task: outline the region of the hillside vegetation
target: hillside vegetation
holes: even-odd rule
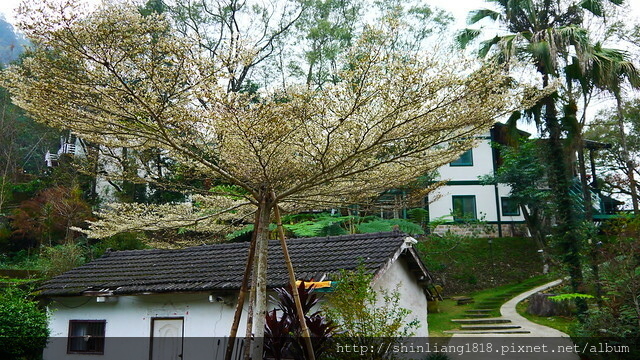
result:
[[[492,239],[449,236],[441,237],[433,235],[425,238],[417,245],[428,268],[439,280],[443,284],[445,296],[465,294],[492,287],[519,282],[534,276],[542,274],[542,266],[541,257],[533,239],[529,238],[498,238]]]

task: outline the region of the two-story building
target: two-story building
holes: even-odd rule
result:
[[[473,234],[480,237],[525,235],[527,232],[523,216],[518,205],[509,198],[510,188],[507,184],[486,185],[480,180],[481,176],[494,174],[501,162],[498,149],[492,146],[492,143],[507,144],[506,125],[496,123],[488,132],[477,138],[478,142],[476,146],[462,154],[458,159],[438,169],[439,175],[439,180],[445,180],[446,184],[429,194],[427,204],[430,223],[441,223],[431,230],[436,233],[443,233],[449,231],[463,235]],[[520,131],[520,136],[529,137],[528,133]]]

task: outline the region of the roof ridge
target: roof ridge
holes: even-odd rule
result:
[[[250,242],[220,242],[220,243],[196,245],[184,248],[172,249],[144,249],[122,250],[112,250],[103,254],[100,258],[104,258],[112,256],[119,256],[138,253],[140,254],[172,252],[182,252],[198,250],[210,247],[214,248],[217,247],[243,248],[248,246]],[[305,242],[317,242],[322,240],[327,241],[341,241],[354,240],[362,238],[370,238],[374,237],[379,238],[389,238],[403,236],[409,236],[401,231],[392,230],[392,231],[383,232],[367,233],[324,236],[292,238],[287,238],[288,241]],[[271,240],[268,242],[277,242],[280,240]]]

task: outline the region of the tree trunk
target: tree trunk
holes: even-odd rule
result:
[[[306,322],[300,299],[298,288],[296,285],[296,281],[294,269],[290,258],[280,215],[279,209],[277,204],[274,205],[274,213],[281,245],[285,262],[287,267],[290,285],[294,299],[296,310],[298,316],[302,334],[307,351],[308,360],[315,360],[315,355],[311,340],[311,336],[308,328]],[[273,197],[275,200],[275,195]]]
[[[270,194],[263,194],[264,199],[261,199],[258,214],[259,219],[258,226],[253,227],[256,234],[256,253],[255,258],[256,264],[253,278],[254,282],[255,300],[252,312],[253,321],[252,328],[253,339],[251,342],[250,357],[254,360],[262,359],[263,355],[264,333],[267,299],[267,275],[268,235],[271,212],[273,204]]]
[[[622,155],[625,163],[627,175],[629,180],[631,193],[633,210],[635,215],[639,215],[640,213],[638,201],[637,186],[635,179],[634,172],[634,166],[629,154],[626,138],[626,134],[624,128],[624,115],[622,107],[622,100],[619,93],[615,95],[617,105],[618,119],[618,128],[621,142],[622,150]]]
[[[571,183],[566,163],[564,147],[561,140],[562,131],[557,114],[556,103],[552,94],[544,99],[545,110],[544,119],[549,136],[549,146],[547,152],[547,156],[550,172],[549,178],[551,187],[556,199],[556,210],[557,234],[563,261],[567,267],[571,286],[573,292],[580,292],[583,280],[580,251],[582,242],[576,210],[569,192]],[[577,309],[581,319],[587,310],[585,299],[576,299]],[[548,85],[548,75],[543,73],[543,86]]]

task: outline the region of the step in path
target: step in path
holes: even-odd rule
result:
[[[577,354],[570,352],[550,352],[560,347],[569,347],[573,345],[568,335],[558,330],[534,323],[521,316],[516,310],[516,305],[521,301],[536,293],[558,285],[563,280],[557,280],[513,296],[515,294],[506,294],[513,297],[500,306],[500,317],[491,316],[497,312],[493,305],[499,302],[498,297],[479,302],[478,306],[486,304],[485,308],[472,309],[465,312],[464,319],[457,319],[451,320],[460,325],[460,329],[446,332],[453,334],[448,346],[467,346],[474,340],[470,338],[489,338],[484,340],[478,339],[479,342],[490,340],[493,352],[466,352],[458,354],[450,354],[452,359],[473,360],[495,359],[508,360],[546,359],[551,360],[579,360],[580,358]],[[534,347],[547,342],[547,340],[537,338],[547,338],[550,345],[546,350],[547,352],[536,351],[522,352],[508,350],[519,350],[521,345]],[[502,349],[506,349],[508,353],[502,353]]]

